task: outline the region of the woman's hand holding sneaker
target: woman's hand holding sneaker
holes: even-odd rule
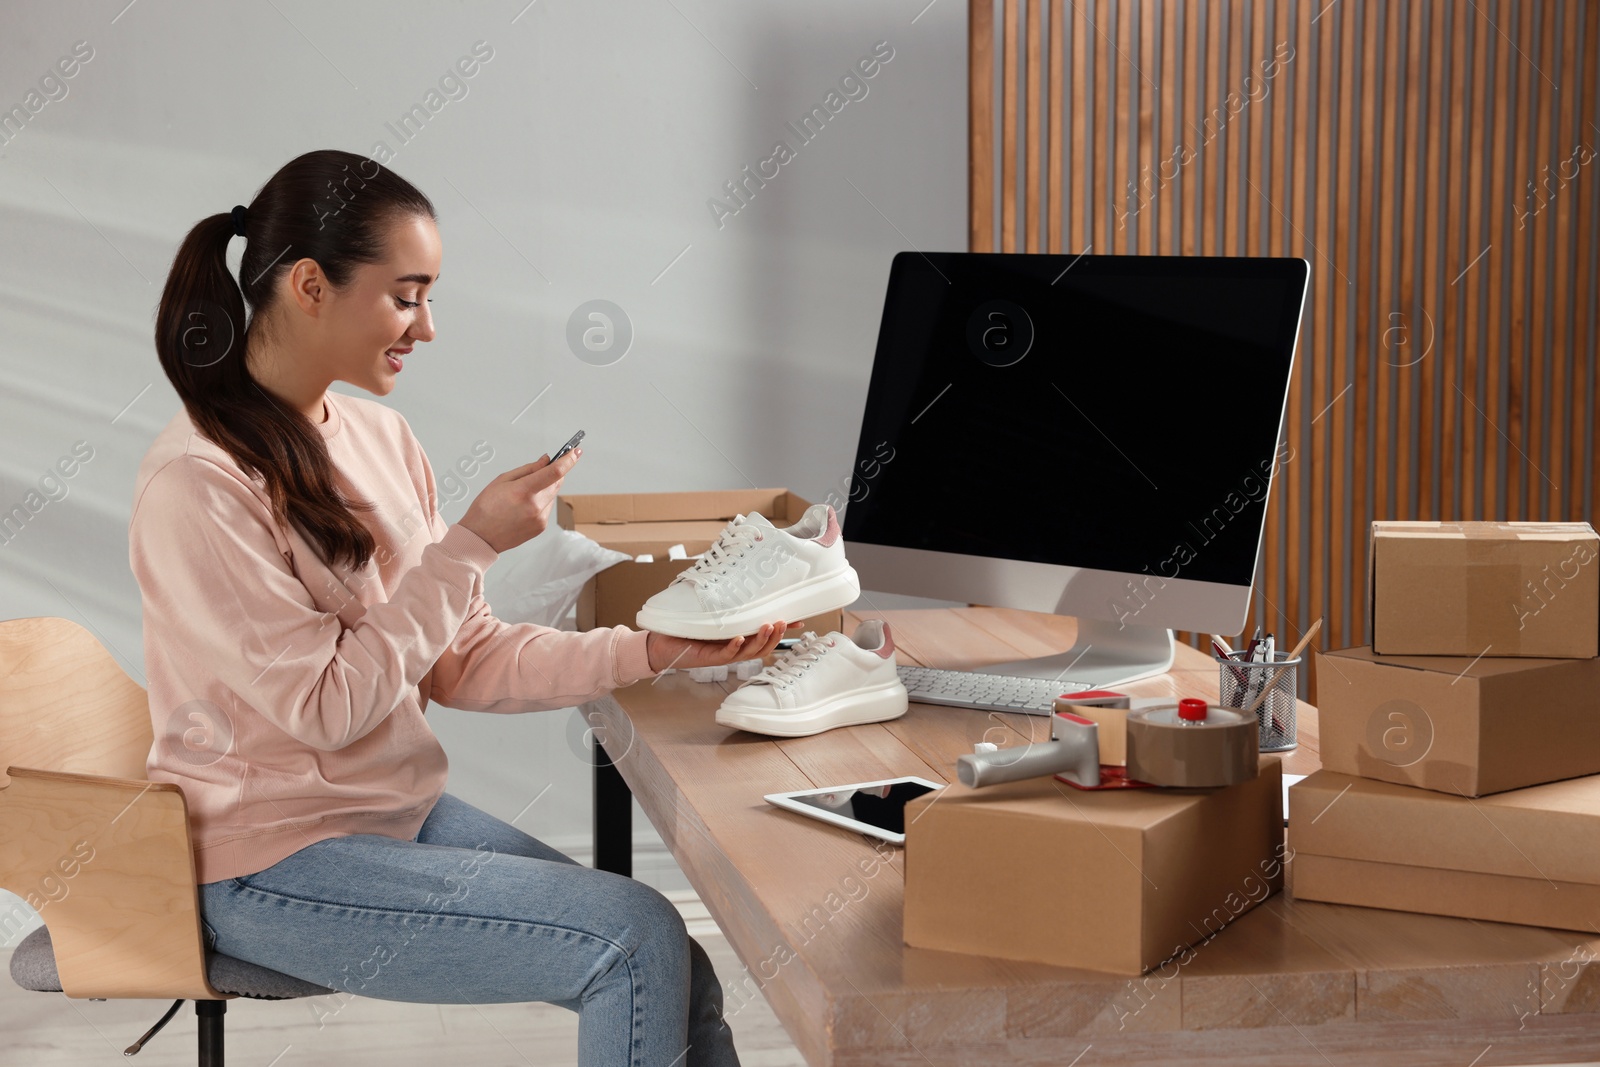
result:
[[[781,620],[760,627],[754,634],[721,640],[704,640],[681,638],[648,630],[647,655],[650,668],[657,673],[667,668],[680,669],[728,664],[740,660],[763,658],[775,650],[777,643],[785,637],[785,631],[801,626],[801,622],[785,623]]]

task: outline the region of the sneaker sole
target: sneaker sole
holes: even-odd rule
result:
[[[891,684],[834,698],[808,709],[790,709],[768,713],[737,709],[719,708],[715,721],[720,725],[775,737],[804,737],[842,726],[862,725],[892,720],[905,715],[909,705],[908,692],[903,684],[897,681]]]
[[[701,612],[689,613],[664,611],[645,605],[637,612],[636,623],[639,628],[688,639],[721,640],[754,633],[765,623],[781,619],[787,622],[799,621],[821,613],[846,607],[860,597],[858,574],[848,564],[843,570],[802,583],[730,611],[715,613]]]

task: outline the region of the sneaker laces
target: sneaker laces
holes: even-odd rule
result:
[[[806,670],[836,643],[836,639],[817,635],[814,631],[807,630],[800,636],[799,643],[785,651],[777,653],[773,662],[750,679],[746,684],[771,684],[783,688],[792,682],[797,681],[802,671]]]
[[[702,584],[724,573],[734,560],[748,549],[752,542],[764,539],[759,527],[736,519],[720,532],[717,539],[692,565],[676,575],[672,581]]]

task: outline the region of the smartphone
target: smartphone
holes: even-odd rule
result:
[[[585,434],[585,430],[579,430],[555,453],[551,456],[551,462],[553,463],[577,446]]]
[[[903,846],[905,838],[904,807],[909,800],[943,788],[943,784],[912,776],[901,778],[771,794],[764,797],[771,804],[803,815],[885,840]]]

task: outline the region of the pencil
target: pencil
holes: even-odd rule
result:
[[[1255,714],[1282,676],[1288,671],[1289,667],[1285,665],[1273,673],[1260,693],[1246,710],[1246,714]],[[1323,617],[1319,617],[1306,632],[1287,657],[1288,662],[1297,660],[1319,631],[1323,623]],[[1274,726],[1281,734],[1283,730],[1281,720],[1274,712],[1273,719]]]

